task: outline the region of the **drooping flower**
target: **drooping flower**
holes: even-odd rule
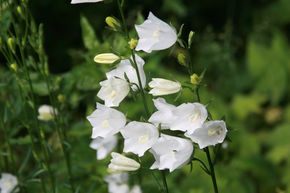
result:
[[[117,144],[117,137],[114,135],[104,138],[100,137],[98,137],[92,140],[91,144],[90,142],[90,147],[93,149],[97,150],[97,159],[100,160],[105,159],[109,153],[111,153],[113,149],[114,149]]]
[[[128,59],[124,59],[126,60],[121,60],[121,61],[117,67],[117,68],[107,73],[106,74],[107,78],[109,79],[113,77],[117,77],[121,79],[126,80],[125,77],[125,73],[128,78],[130,82],[136,84],[140,86],[139,83],[136,70],[135,69],[131,64],[130,60]],[[138,69],[140,76],[142,87],[143,88],[145,87],[146,83],[146,76],[144,71],[143,66],[145,63],[143,59],[136,54],[135,56],[136,64],[137,62]],[[136,85],[132,85],[132,89],[135,90],[137,89]],[[132,58],[131,56],[131,60],[133,60]]]
[[[130,191],[130,187],[128,185],[128,173],[115,173],[117,174],[112,174],[108,176],[105,178],[105,182],[108,183],[108,192],[111,193],[142,193],[140,186],[136,185],[133,186],[131,190]]]
[[[17,188],[18,182],[17,177],[11,174],[7,173],[2,173],[1,176],[0,183],[0,187],[1,193],[6,193],[19,192],[19,188]]]
[[[125,141],[124,142],[124,152],[131,152],[136,154],[140,157],[143,156],[146,151],[151,148],[153,144],[158,140],[159,134],[158,129],[153,125],[149,123],[139,122],[133,121],[126,125],[124,129],[120,131]]]
[[[177,39],[177,35],[174,29],[166,23],[156,17],[150,12],[148,17],[147,20],[145,20],[143,24],[139,25],[135,25],[135,28],[138,34],[139,38],[138,43],[136,49],[137,51],[142,50],[148,53],[151,53],[153,49],[154,50],[161,50],[166,49],[170,47],[175,43]]]
[[[71,3],[72,4],[86,3],[93,3],[102,1],[104,0],[72,0]]]
[[[119,60],[120,58],[120,57],[112,53],[102,53],[104,54],[99,54],[94,57],[94,61],[97,63],[104,64],[111,64]]]
[[[207,118],[208,114],[207,110],[206,110],[205,106],[200,103],[185,103],[180,105],[174,110],[174,114],[177,118],[175,122],[170,126],[170,129],[173,130],[187,131],[188,134],[190,134],[196,129],[201,127]]]
[[[41,105],[38,110],[39,115],[38,118],[39,120],[48,121],[53,120],[54,118],[54,112],[57,116],[58,113],[57,110],[52,107],[53,106],[47,105]]]
[[[114,107],[119,106],[120,102],[127,96],[130,90],[128,82],[125,80],[113,77],[110,78],[104,81],[100,82],[101,88],[97,95],[99,98],[105,101],[105,105],[108,107]]]
[[[128,181],[128,173],[115,173],[117,174],[112,174],[108,175],[105,179],[105,182],[108,183],[108,192],[111,193],[128,193],[129,191],[129,186],[127,185]]]
[[[149,84],[149,86],[151,89],[149,93],[150,94],[151,94],[154,96],[159,96],[173,94],[179,92],[181,89],[181,85],[180,83],[176,81],[172,81],[160,78],[152,78],[152,80]]]
[[[177,137],[169,136],[170,135],[161,134],[161,136],[153,146],[151,150],[150,151],[153,155],[156,161],[154,163],[151,167],[150,169],[157,169],[161,170],[168,169],[172,172],[176,169],[181,167],[188,163],[192,154],[193,150],[193,146],[190,140],[185,139]]]
[[[213,121],[209,121],[203,124],[203,126],[195,130],[194,130],[192,134],[185,134],[185,136],[189,137],[192,141],[198,143],[198,144],[201,150],[202,149],[209,146],[218,144],[223,142],[226,136],[227,130],[225,122],[221,120],[217,120]]]
[[[117,133],[125,126],[126,122],[126,118],[124,114],[123,113],[112,108],[107,107],[101,104],[97,103],[97,109],[89,116],[87,118],[93,127],[92,138],[102,137],[105,138],[113,135]]]
[[[156,98],[158,99],[153,99],[154,104],[158,111],[154,112],[151,116],[148,121],[152,123],[157,126],[160,124],[162,129],[169,129],[171,125],[175,122],[176,118],[173,113],[176,108],[175,106],[167,103],[164,98]]]
[[[134,171],[139,169],[140,168],[140,164],[134,160],[123,155],[115,152],[112,152],[111,155],[112,157],[111,162],[108,167],[111,170],[109,171],[115,172]]]

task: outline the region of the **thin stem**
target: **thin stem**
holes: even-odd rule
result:
[[[139,86],[140,91],[141,93],[144,106],[144,108],[147,116],[148,118],[150,114],[148,106],[146,99],[144,90],[142,86],[141,77],[140,79],[140,74],[136,60],[135,55],[135,51],[133,48],[131,51],[131,55],[133,60],[133,64],[136,70]],[[128,42],[130,39],[124,14],[122,7],[123,3],[121,5],[120,0],[117,0],[118,6],[122,21],[122,25],[124,29],[127,40]],[[163,182],[166,192],[166,193],[170,193],[169,192],[167,184],[165,171],[161,171],[162,175]]]
[[[210,153],[208,147],[206,147],[205,150],[207,157],[208,162],[210,167],[210,172],[212,180],[212,181],[214,188],[214,192],[217,193],[218,193],[218,189],[216,180],[214,167],[212,162],[211,160]]]
[[[141,80],[139,71],[135,56],[135,51],[133,50],[132,49],[131,53],[133,60],[133,64],[136,70],[139,86],[138,86],[140,90],[144,106],[144,108],[147,116],[148,118],[150,114],[147,102],[145,95],[145,94],[144,90],[142,86],[142,82]]]
[[[167,183],[165,170],[163,170],[161,171],[162,175],[163,182],[165,189],[165,193],[169,193],[169,191]]]
[[[11,145],[9,137],[6,126],[3,119],[2,120],[2,115],[0,118],[1,121],[0,121],[2,129],[3,129],[5,140],[4,140],[6,143],[8,158],[8,164],[9,162],[8,166],[12,166],[12,169],[14,169],[13,167],[14,163],[14,159],[13,158]]]

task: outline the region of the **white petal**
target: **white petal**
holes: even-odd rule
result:
[[[179,168],[186,164],[190,159],[191,155],[193,151],[193,147],[192,143],[188,140],[181,138],[162,134],[161,136],[156,143],[155,143],[150,151],[153,155],[156,161],[154,163],[151,167],[150,169],[153,169],[158,168],[159,170],[168,169],[169,169],[171,173],[173,171],[177,168]]]
[[[128,124],[121,132],[121,133],[125,140],[124,148],[124,152],[131,152],[136,154],[140,157],[143,156],[146,151],[151,148],[153,144],[157,141],[159,135],[158,130],[154,125],[147,123],[133,121]]]
[[[143,24],[139,25],[135,25],[135,28],[138,34],[139,38],[138,45],[137,43],[136,50],[138,51],[142,50],[149,53],[153,50],[161,50],[166,49],[170,47],[176,42],[177,38],[176,32],[173,29],[173,28],[166,23],[156,17],[150,12],[148,17],[147,20],[145,20]]]
[[[97,150],[97,159],[100,160],[105,159],[109,153],[111,153],[113,149],[114,149],[117,144],[117,138],[114,134],[113,136],[109,136],[105,138],[98,137],[91,142],[90,147],[96,150]]]
[[[87,118],[93,127],[92,138],[101,137],[105,138],[113,135],[117,133],[124,127],[126,123],[126,119],[125,115],[121,112],[116,110],[117,109],[110,108],[100,104],[97,104],[97,109],[89,116]]]
[[[108,107],[114,107],[119,106],[120,102],[127,96],[130,90],[129,85],[125,80],[113,77],[109,79],[101,82],[100,81],[101,88],[97,95],[99,98],[105,101],[105,105]]]
[[[191,141],[193,141],[199,144],[200,149],[202,149],[208,146],[215,145],[223,142],[226,136],[227,130],[226,125],[224,121],[208,121],[201,127],[197,129],[191,134],[186,133],[188,134],[185,135],[193,140]]]

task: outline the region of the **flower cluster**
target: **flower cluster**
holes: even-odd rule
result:
[[[178,106],[167,103],[164,98],[152,99],[157,110],[153,113],[147,122],[132,121],[127,124],[125,114],[111,107],[117,107],[128,94],[130,90],[135,91],[146,86],[146,77],[143,68],[145,62],[141,57],[136,54],[127,59],[122,59],[116,68],[106,74],[107,80],[100,82],[101,88],[97,95],[100,99],[104,100],[105,105],[97,103],[97,109],[87,118],[93,127],[91,147],[98,151],[97,156],[98,159],[103,159],[113,150],[117,143],[117,139],[116,135],[119,131],[124,140],[124,147],[123,152],[128,153],[133,153],[140,157],[144,155],[146,151],[151,152],[156,160],[150,168],[162,170],[167,169],[171,171],[181,167],[189,162],[194,148],[192,141],[197,143],[201,149],[218,143],[222,143],[225,138],[227,130],[224,121],[207,121],[208,117],[208,113],[206,107],[200,103],[184,103]],[[177,35],[173,28],[156,17],[150,12],[148,18],[143,24],[135,26],[139,39],[135,51],[142,50],[149,53],[154,50],[162,50],[170,47],[177,41]],[[181,88],[181,84],[176,81],[172,81],[160,78],[153,78],[148,85],[151,89],[149,93],[155,96],[167,95],[180,92]],[[111,162],[108,168],[112,171],[132,171],[136,170],[140,167],[139,163],[118,153],[113,152]],[[171,136],[160,133],[158,129],[159,125],[162,130],[167,129],[184,132],[184,137]],[[118,58],[113,55],[110,59],[107,55],[100,54],[95,57],[95,62],[110,61],[114,61]],[[137,69],[132,65],[136,62]],[[138,81],[138,74],[139,72],[140,81]]]
[[[121,112],[115,109],[126,97],[130,91],[137,92],[146,93],[145,89],[149,87],[151,89],[147,93],[152,95],[152,97],[168,95],[181,92],[182,86],[181,82],[158,78],[153,78],[147,85],[146,74],[143,68],[146,62],[135,52],[142,51],[149,53],[156,50],[163,50],[171,47],[177,42],[178,36],[174,28],[169,25],[155,16],[150,12],[148,17],[141,25],[135,25],[135,29],[140,39],[129,39],[129,34],[127,34],[128,46],[132,51],[130,57],[118,56],[112,53],[104,53],[96,55],[94,59],[95,63],[110,64],[117,64],[115,68],[106,73],[106,80],[99,83],[101,87],[97,95],[100,99],[104,101],[104,105],[97,102],[97,109],[87,118],[93,127],[92,134],[92,142],[90,147],[97,150],[97,159],[103,159],[111,152],[112,159],[108,167],[109,171],[118,174],[113,174],[107,177],[106,181],[109,185],[109,192],[141,192],[138,188],[134,188],[130,191],[126,184],[127,174],[119,172],[126,172],[138,170],[140,167],[140,163],[126,156],[116,152],[112,152],[116,145],[119,144],[117,135],[120,133],[124,142],[123,153],[132,153],[141,158],[147,152],[151,153],[155,159],[150,168],[153,169],[163,170],[167,169],[171,172],[185,165],[192,160],[192,155],[194,148],[194,143],[198,144],[200,149],[215,145],[224,141],[227,132],[226,123],[222,120],[211,120],[208,116],[208,112],[205,105],[198,102],[190,103],[184,103],[177,106],[167,103],[164,98],[160,98],[152,99],[157,111],[154,112],[147,121],[134,121],[127,122],[126,116]],[[114,31],[122,30],[122,25],[110,16],[106,21],[109,27]],[[71,3],[96,2],[98,1],[74,0]],[[173,134],[169,135],[162,132],[165,130],[171,130]],[[200,82],[196,77],[192,77],[195,81],[195,85]],[[179,135],[174,136],[174,131],[178,131]],[[194,33],[191,32],[190,40]],[[185,64],[185,57],[182,62]],[[143,102],[146,103],[145,96]]]

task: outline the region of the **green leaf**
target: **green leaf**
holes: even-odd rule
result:
[[[81,16],[80,22],[81,26],[83,42],[85,47],[89,50],[95,49],[95,48],[99,46],[100,43],[96,37],[93,27],[91,26],[89,22],[85,16]]]

